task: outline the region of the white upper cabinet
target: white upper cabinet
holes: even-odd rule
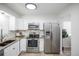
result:
[[[40,23],[39,28],[40,26],[40,30],[43,30],[43,23]]]
[[[9,21],[9,30],[15,30],[15,17],[14,16],[10,16]]]
[[[16,30],[25,30],[24,26],[25,28],[26,26],[24,24],[24,20],[22,19],[16,19]]]
[[[16,29],[19,30],[27,30],[28,28],[28,24],[31,23],[39,23],[39,29],[42,30],[43,30],[43,23],[36,22],[32,22],[25,19],[17,19],[16,22]]]

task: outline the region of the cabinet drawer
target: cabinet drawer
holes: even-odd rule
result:
[[[19,54],[19,42],[17,42],[13,44],[5,49],[4,50],[4,55],[7,56],[15,56]]]

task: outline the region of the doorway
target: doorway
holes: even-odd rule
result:
[[[71,22],[69,21],[64,21],[62,24],[62,51],[64,55],[69,55],[70,57],[71,53]]]

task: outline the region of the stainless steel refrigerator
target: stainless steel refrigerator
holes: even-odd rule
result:
[[[51,24],[52,23],[45,23],[43,27],[44,27],[44,52],[47,53],[54,53],[52,54],[56,53],[59,54],[60,52],[60,28],[59,24],[55,23]]]

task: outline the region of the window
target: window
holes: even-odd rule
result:
[[[64,21],[63,24],[63,29],[67,29],[66,30],[69,36],[71,36],[71,22],[69,21]]]

